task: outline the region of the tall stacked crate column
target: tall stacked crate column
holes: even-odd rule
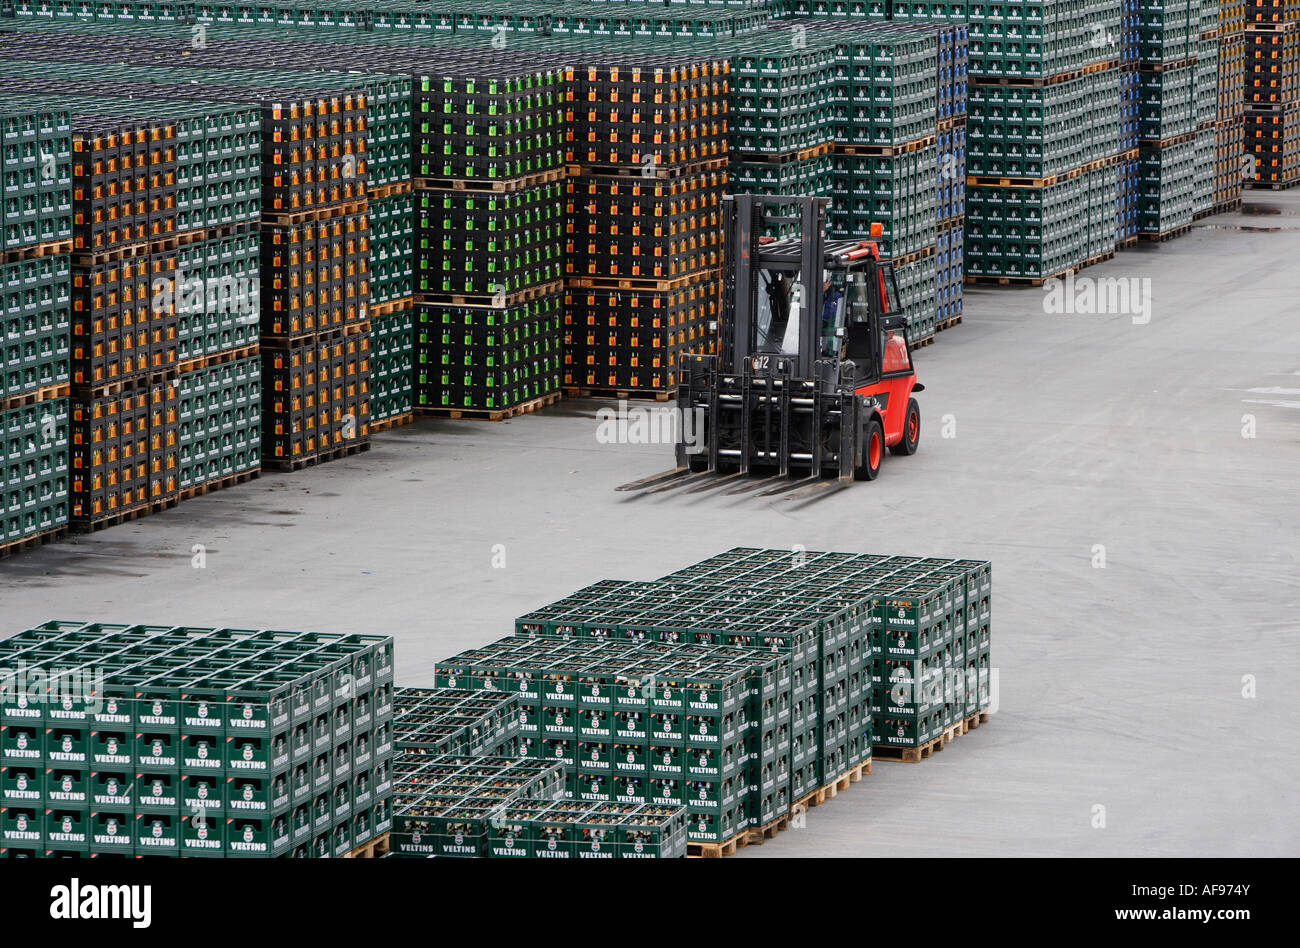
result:
[[[566,260],[564,386],[570,393],[666,398],[676,392],[679,361],[686,352],[712,352],[715,348],[724,235],[722,197],[727,184],[730,60],[665,54],[616,56],[611,63],[572,69],[566,152],[569,174],[565,187]]]

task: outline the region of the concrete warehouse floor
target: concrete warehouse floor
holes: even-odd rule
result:
[[[877,761],[874,774],[807,816],[806,824],[740,856],[1061,855],[1294,855],[1300,847],[1300,762],[1290,746],[1300,659],[1300,192],[1252,192],[1245,211],[1203,220],[1184,238],[1125,252],[1080,276],[1150,278],[1151,318],[1140,326],[1128,315],[1044,315],[1044,290],[967,288],[964,323],[917,353],[924,434],[915,458],[888,458],[880,479],[802,506],[776,498],[615,494],[614,486],[671,466],[671,448],[598,444],[595,401],[566,401],[542,413],[498,424],[428,419],[376,437],[371,452],[292,475],[273,474],[142,520],[0,561],[0,636],[51,618],[396,634],[399,685],[429,685],[435,661],[511,632],[513,617],[600,578],[649,579],[736,544],[988,558],[994,563],[993,660],[999,671],[999,709],[990,722],[919,765]],[[191,568],[194,544],[206,547],[206,568]],[[1242,437],[1245,414],[1254,415],[1256,438]],[[1242,697],[1246,675],[1255,676],[1257,697]],[[1105,547],[1105,568],[1094,568],[1094,545]],[[492,566],[497,544],[504,546],[505,568]],[[947,415],[956,437],[940,437]]]

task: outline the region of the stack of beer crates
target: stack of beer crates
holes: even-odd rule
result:
[[[1170,3],[1143,2],[1141,6],[1141,106],[1140,143],[1141,151],[1139,236],[1148,240],[1162,240],[1186,232],[1192,221],[1197,201],[1198,173],[1198,120],[1202,113],[1204,91],[1198,87],[1204,74],[1198,64],[1202,50],[1200,0],[1176,0]],[[1217,64],[1214,75],[1217,84]]]
[[[393,651],[388,637],[51,621],[0,643],[5,675],[0,677],[0,854],[38,856],[156,855],[234,857],[341,856],[390,829]]]
[[[790,743],[776,739],[788,731],[791,710],[790,660],[751,646],[729,647],[686,641],[647,641],[634,635],[600,637],[581,624],[567,637],[555,637],[549,624],[545,635],[519,634],[452,657],[437,666],[436,685],[443,687],[496,690],[515,695],[521,707],[520,745],[526,756],[563,763],[568,774],[567,790],[572,799],[588,803],[650,804],[688,809],[691,841],[721,844],[765,816],[768,823],[789,813]],[[764,793],[758,778],[765,772],[771,787]]]
[[[448,756],[399,761],[395,768],[394,829],[391,838],[394,857],[523,858],[679,858],[686,855],[686,809],[641,803],[586,803],[564,799],[565,775],[563,765],[527,759]]]
[[[394,739],[399,755],[447,755],[481,757],[514,757],[519,755],[518,740],[520,722],[520,710],[517,700],[511,695],[448,689],[398,688],[395,693],[394,721]]]
[[[1300,4],[1292,0],[1252,0],[1245,32],[1246,54],[1245,135],[1256,173],[1253,187],[1271,189],[1291,187],[1300,181]]]
[[[1132,247],[1138,240],[1139,206],[1141,95],[1141,0],[1121,0],[1119,100],[1119,125],[1118,148],[1120,158],[1117,164],[1116,237],[1117,249]]]
[[[1219,17],[1219,0],[1201,0],[1191,27],[1196,36],[1194,47],[1196,58],[1193,71],[1193,121],[1195,125],[1193,191],[1193,218],[1199,218],[1215,212],[1215,137],[1220,89],[1219,41],[1218,37]]]
[[[0,94],[0,140],[4,194],[3,242],[0,246],[0,418],[0,555],[44,542],[66,532],[68,522],[69,452],[68,414],[70,298],[69,254],[72,232],[71,151],[71,115],[66,108],[53,107],[36,96]]]
[[[180,129],[199,114],[193,108],[138,99],[125,104],[134,114],[106,99],[82,104],[83,117],[73,120],[73,256],[72,260],[70,516],[77,529],[98,529],[176,504],[179,494],[179,320],[174,292],[177,264],[177,155]]]
[[[848,109],[841,54],[833,44],[799,24],[789,28],[772,28],[736,42],[732,60],[729,120],[730,191],[776,195],[830,195],[832,191],[832,164],[830,156],[835,141],[837,113]],[[798,230],[795,224],[770,225],[764,236],[786,237]]]
[[[494,57],[469,51],[417,79],[414,92],[415,230],[415,401],[422,413],[497,419],[540,407],[559,399],[563,257],[563,127],[566,91],[563,70],[519,55]]]
[[[1079,4],[1016,4],[970,10],[970,97],[966,268],[974,282],[1036,282],[1111,256],[1115,250],[1119,199],[1115,166],[1123,160],[1115,118],[1121,104],[1123,36],[1119,2],[1093,0]],[[1035,25],[1022,36],[1022,22]]]
[[[1214,189],[1213,208],[1217,212],[1230,210],[1240,206],[1242,189],[1247,180],[1255,180],[1254,169],[1249,166],[1257,163],[1246,146],[1245,129],[1246,63],[1246,14],[1250,5],[1248,0],[1220,0],[1218,11],[1218,66],[1219,74],[1215,134]]]
[[[367,190],[367,96],[357,83],[322,76],[315,91],[293,86],[264,91],[262,110],[263,153],[262,212],[263,465],[290,471],[369,449],[371,329],[368,313],[371,252]]]
[[[413,756],[400,753],[393,767],[393,825],[389,850],[395,857],[445,857],[468,858],[488,856],[491,844],[515,848],[516,839],[521,844],[527,833],[506,834],[499,842],[494,834],[508,807],[524,799],[547,800],[563,796],[566,778],[563,764],[508,756],[448,754]]]
[[[569,177],[565,185],[566,277],[563,385],[570,394],[666,399],[676,392],[678,361],[685,352],[714,352],[724,237],[722,196],[727,185],[729,58],[631,52],[584,58],[590,64],[573,68],[566,150]]]

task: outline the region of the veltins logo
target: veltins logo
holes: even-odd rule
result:
[[[18,773],[16,780],[16,788],[20,791],[26,790],[28,786],[28,779],[26,774],[22,773]]]

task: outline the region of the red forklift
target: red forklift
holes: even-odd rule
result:
[[[825,240],[827,198],[739,194],[726,197],[728,237],[718,355],[687,354],[680,367],[677,404],[681,425],[674,469],[618,487],[619,491],[710,491],[722,481],[742,481],[727,494],[767,488],[760,493],[799,497],[877,478],[887,449],[898,456],[916,453],[920,432],[919,406],[912,393],[923,391],[911,362],[906,317],[900,306],[892,263],[882,260],[874,240]],[[761,235],[797,224],[799,236],[772,240]]]

